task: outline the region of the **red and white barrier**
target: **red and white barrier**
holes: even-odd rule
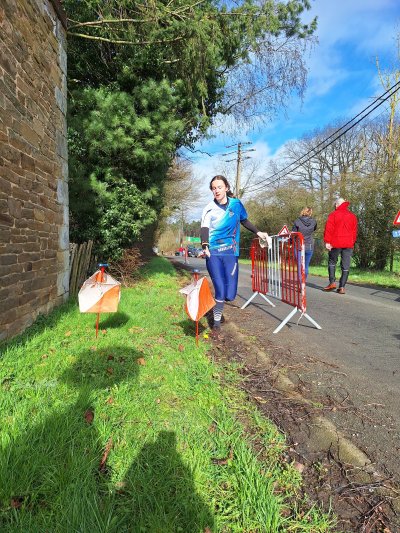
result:
[[[272,245],[268,248],[263,248],[257,238],[253,240],[251,248],[252,270],[252,286],[253,294],[240,309],[245,309],[257,295],[262,296],[271,306],[276,307],[267,296],[273,297],[295,307],[272,333],[278,333],[289,320],[299,311],[301,315],[299,321],[304,315],[317,329],[321,329],[317,322],[308,315],[306,311],[305,255],[304,240],[301,233],[293,232],[289,234],[272,236]]]

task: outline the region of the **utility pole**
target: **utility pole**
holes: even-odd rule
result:
[[[242,196],[244,191],[241,190],[241,171],[242,161],[245,159],[250,159],[250,157],[248,156],[243,157],[243,154],[251,151],[255,151],[255,148],[251,149],[243,150],[242,147],[244,145],[248,145],[253,144],[250,142],[239,142],[236,144],[225,147],[230,148],[237,145],[237,153],[236,161],[237,165],[236,168],[236,172],[234,192],[235,196],[239,198]],[[236,152],[228,152],[230,153],[223,154],[223,156],[227,156]],[[230,162],[236,159],[232,159],[225,162]]]

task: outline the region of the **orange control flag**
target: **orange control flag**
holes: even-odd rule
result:
[[[84,282],[78,294],[79,306],[80,312],[85,313],[108,313],[117,311],[120,298],[120,283],[110,276],[108,273],[98,270],[89,278]]]
[[[186,312],[191,319],[197,322],[211,309],[215,306],[215,301],[211,293],[208,281],[205,277],[198,279],[196,279],[189,285],[180,290],[180,293],[186,295],[186,304],[185,308]]]

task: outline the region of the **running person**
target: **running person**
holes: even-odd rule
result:
[[[207,204],[203,211],[201,223],[201,235],[202,247],[206,255],[206,265],[214,287],[216,304],[213,310],[213,330],[215,334],[219,334],[223,309],[225,301],[231,301],[235,299],[237,293],[238,277],[238,264],[240,233],[240,224],[248,229],[265,241],[270,241],[268,233],[261,232],[248,220],[247,212],[239,199],[233,197],[227,180],[224,176],[218,175],[212,178],[209,186],[214,196],[214,200]]]

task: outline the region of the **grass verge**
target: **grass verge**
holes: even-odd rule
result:
[[[0,532],[164,533],[249,532],[332,532],[332,519],[301,498],[301,476],[293,466],[281,461],[286,447],[283,435],[248,403],[235,385],[238,378],[235,368],[217,366],[208,359],[209,345],[204,338],[196,348],[192,325],[183,314],[178,275],[167,261],[157,257],[143,272],[141,279],[134,288],[123,290],[119,313],[101,318],[99,339],[94,336],[95,315],[81,315],[73,301],[39,321],[23,335],[2,346],[0,357]],[[263,444],[262,461],[250,442],[255,438]],[[244,416],[253,431],[247,433],[237,415]]]
[[[363,270],[355,267],[351,267],[349,279],[349,283],[373,285],[384,287],[400,289],[400,273],[398,269],[397,272]],[[309,266],[309,274],[312,275],[328,278],[327,266],[324,265],[320,266]],[[251,265],[251,259],[240,259],[238,263]],[[340,267],[338,261],[337,273],[340,277]]]
[[[352,266],[350,270],[349,283],[373,285],[390,288],[395,288],[400,289],[400,272],[378,271],[363,270]],[[309,274],[328,278],[327,266],[309,266]],[[337,275],[340,276],[340,268],[338,264],[337,269]]]

